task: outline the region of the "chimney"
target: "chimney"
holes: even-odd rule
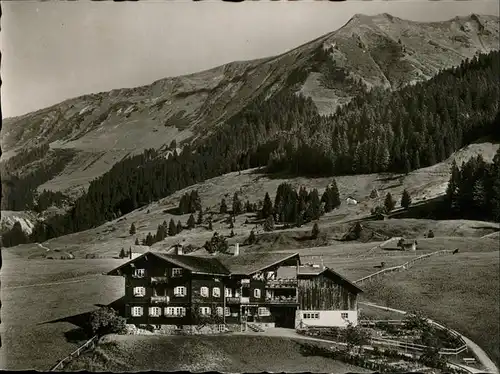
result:
[[[183,255],[183,246],[181,244],[177,244],[176,247],[176,254],[179,255]]]
[[[236,243],[235,245],[234,256],[238,256],[239,254],[239,243]]]

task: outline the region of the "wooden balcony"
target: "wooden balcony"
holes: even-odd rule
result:
[[[151,303],[154,304],[166,304],[170,301],[168,296],[152,296],[151,299]]]
[[[274,298],[266,298],[266,303],[269,304],[285,305],[290,304],[298,304],[298,300],[297,297],[276,297]]]
[[[265,287],[269,289],[284,288],[295,288],[299,285],[297,279],[277,279],[275,280],[268,280]]]
[[[226,304],[230,305],[241,304],[247,304],[250,302],[250,298],[248,297],[226,297]]]
[[[162,277],[151,277],[151,281],[150,279],[151,284],[157,284],[168,283],[168,277],[164,276],[160,276]]]

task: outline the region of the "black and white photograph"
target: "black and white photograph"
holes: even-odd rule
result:
[[[499,4],[497,0],[251,1],[62,1],[2,0],[0,21],[1,79],[1,271],[0,369],[15,371],[93,372],[352,373],[500,374],[500,71]]]

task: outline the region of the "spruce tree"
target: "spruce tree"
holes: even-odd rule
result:
[[[254,230],[251,230],[249,236],[246,241],[250,245],[255,243],[256,242],[256,238]]]
[[[208,228],[211,232],[213,230],[212,219],[210,216],[208,223]]]
[[[391,192],[387,193],[384,203],[384,207],[385,207],[387,213],[391,212],[395,207],[395,203],[390,193]]]
[[[203,222],[203,213],[201,209],[198,211],[197,224],[201,225]]]
[[[337,184],[335,179],[333,179],[331,185],[330,190],[329,188],[330,194],[330,201],[333,208],[334,209],[338,208],[341,204],[340,195]]]
[[[320,232],[318,224],[315,222],[312,229],[311,237],[314,239],[316,239],[319,235]]]
[[[331,197],[330,187],[328,186],[327,186],[321,198],[321,202],[324,203],[324,207],[325,213],[327,213],[333,210],[333,203]]]
[[[406,209],[411,205],[412,201],[411,197],[407,190],[405,189],[404,189],[401,200],[401,206]]]
[[[157,229],[157,230],[155,238],[156,242],[157,242],[161,241],[167,237],[167,233],[164,226],[163,225],[159,225]]]
[[[126,252],[125,254],[124,248],[122,248],[119,254],[119,257],[122,258],[126,257]]]
[[[225,199],[224,198],[221,200],[220,209],[220,213],[222,214],[226,214],[227,212],[227,207]]]
[[[135,245],[140,245],[139,240],[137,237],[135,240]]]
[[[168,235],[171,236],[175,236],[177,233],[177,228],[175,223],[173,219],[174,218],[172,218],[169,223],[168,231]]]
[[[186,224],[188,229],[193,229],[195,226],[195,219],[193,215],[194,214],[191,214],[188,219]]]
[[[235,192],[233,196],[232,211],[233,215],[238,215],[242,213],[242,204],[240,200],[239,199],[237,192]]]
[[[135,235],[136,233],[136,228],[134,223],[132,223],[130,228],[129,233],[131,235]]]
[[[177,223],[176,228],[176,232],[177,234],[182,232],[183,231],[183,227],[180,221],[180,219]]]
[[[261,212],[261,216],[262,218],[266,218],[273,214],[273,205],[269,195],[270,194],[266,192]]]
[[[154,239],[151,233],[149,232],[146,237],[146,245],[148,246],[152,246],[154,243]]]

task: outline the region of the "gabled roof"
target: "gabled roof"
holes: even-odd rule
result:
[[[326,267],[322,268],[317,268],[306,266],[300,266],[298,276],[317,276],[324,273],[331,275],[345,283],[348,287],[352,289],[357,293],[360,293],[364,291],[360,287],[353,283],[343,276],[330,268]]]
[[[193,256],[179,255],[167,254],[155,252],[147,252],[136,258],[131,260],[107,273],[107,275],[118,275],[118,271],[122,268],[131,264],[146,256],[152,256],[162,261],[165,261],[188,270],[194,273],[204,274],[225,275],[229,275],[228,271],[216,258],[205,258]]]
[[[246,253],[235,256],[220,256],[216,257],[229,271],[231,274],[240,275],[251,275],[257,272],[265,269],[271,266],[292,258],[297,257],[300,264],[300,257],[298,253],[289,253],[251,252]]]

